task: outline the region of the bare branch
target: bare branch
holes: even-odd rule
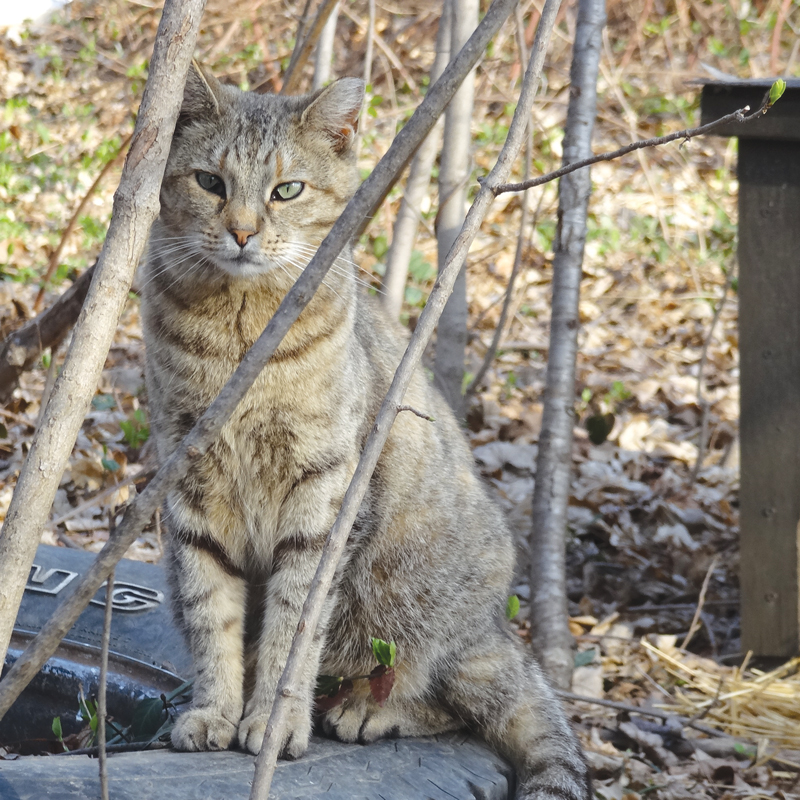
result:
[[[97,743],[99,762],[99,775],[101,794],[101,800],[109,800],[106,741],[107,699],[107,679],[113,598],[114,576],[113,569],[106,582],[106,588],[103,629],[101,647],[101,657],[99,681],[97,711]],[[109,527],[113,529],[113,520]]]
[[[302,40],[297,42],[285,74],[281,94],[292,94],[297,92],[302,80],[303,68],[307,63],[322,32],[328,20],[340,0],[323,0],[307,34]]]
[[[566,578],[566,549],[567,513],[572,465],[572,437],[574,425],[574,391],[579,321],[579,299],[591,182],[589,170],[570,175],[560,182],[557,228],[554,244],[551,315],[546,384],[543,399],[543,414],[536,465],[536,477],[532,502],[531,557],[530,570],[532,644],[541,664],[554,684],[562,689],[570,686],[573,667],[573,638],[568,626]],[[590,151],[596,113],[597,79],[605,18],[605,0],[579,0],[570,78],[571,88],[563,146],[563,162],[571,163]]]
[[[516,0],[494,0],[469,42],[430,89],[412,117],[397,136],[384,157],[356,193],[274,315],[257,341],[246,355],[220,394],[180,444],[147,487],[128,508],[120,525],[73,591],[17,660],[0,685],[0,718],[4,715],[19,694],[51,655],[99,588],[193,461],[206,451],[276,349],[290,327],[310,301],[336,258],[376,203],[395,180],[451,99],[464,77],[483,54],[488,43],[514,8]],[[18,599],[11,614],[12,623],[19,603]],[[484,204],[488,206],[490,199],[484,191]]]
[[[57,346],[75,323],[79,316],[95,271],[96,264],[85,271],[67,291],[62,294],[54,304],[7,337],[0,349],[0,403],[8,402],[18,383],[20,375],[34,365],[45,349]]]
[[[411,255],[416,240],[422,201],[429,187],[432,167],[436,158],[439,122],[417,151],[410,168],[402,201],[393,228],[391,246],[386,259],[386,268],[382,283],[384,306],[393,317],[399,317],[402,306]],[[450,59],[451,0],[443,0],[436,41],[436,57],[430,73],[431,83],[436,82]]]
[[[267,800],[288,711],[288,698],[297,693],[295,686],[299,672],[306,659],[332,579],[381,452],[397,413],[398,408],[466,258],[467,253],[494,198],[493,187],[505,180],[521,147],[560,0],[547,0],[545,5],[519,100],[506,141],[492,170],[485,180],[449,253],[379,411],[336,520],[326,540],[322,555],[305,603],[284,671],[280,680],[256,765],[250,800]],[[490,9],[470,42],[474,40],[496,3]],[[451,66],[461,58],[460,53]]]
[[[530,213],[528,192],[523,197],[519,232],[513,265],[506,289],[500,316],[489,346],[480,367],[465,391],[465,396],[470,397],[478,389],[495,357],[506,323],[513,296],[516,280],[522,264]],[[527,64],[527,56],[522,11],[519,5],[516,10],[516,28],[519,62],[523,66]],[[531,171],[533,155],[533,125],[528,123],[525,156],[524,178],[528,179]],[[534,218],[533,227],[535,228],[543,197],[542,193]]]
[[[704,373],[710,344],[718,321],[725,306],[729,290],[732,286],[735,275],[735,269],[730,269],[719,301],[717,305],[709,329],[708,334],[704,342],[697,368],[697,402],[701,409],[701,427],[698,444],[698,455],[689,477],[689,483],[692,484],[696,481],[705,458],[707,428],[710,403],[705,395],[704,384]]]
[[[690,727],[711,736],[719,738],[728,738],[726,734],[712,727],[701,724],[695,720],[653,708],[644,708],[602,698],[594,698],[556,689],[556,694],[562,699],[574,702],[581,702],[611,708],[618,710],[668,721],[675,720],[683,727]]]
[[[98,382],[137,265],[146,243],[150,227],[158,213],[160,186],[182,99],[182,91],[206,0],[167,0],[158,30],[149,75],[130,148],[115,197],[111,223],[84,306],[66,358],[47,405],[43,422],[35,433],[0,534],[0,562],[3,566],[3,579],[0,583],[0,658],[4,657],[44,523],[49,513],[60,480]]]
[[[750,107],[746,106],[713,122],[694,128],[682,130],[668,135],[637,141],[611,152],[597,155],[572,163],[545,175],[518,183],[509,183],[498,186],[495,190],[496,195],[508,192],[518,192],[550,182],[582,168],[604,161],[614,160],[629,153],[642,149],[662,145],[677,140],[687,141],[699,135],[706,134],[730,122],[746,123],[761,117],[772,107],[767,94],[759,110],[748,115]]]
[[[114,167],[125,153],[132,138],[132,133],[125,138],[115,156],[107,162],[82,198],[63,232],[60,240],[55,250],[52,254],[45,273],[41,280],[40,288],[34,301],[33,309],[36,313],[40,310],[46,287],[57,267],[64,247],[88,201],[109,171]]]

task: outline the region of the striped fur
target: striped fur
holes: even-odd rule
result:
[[[467,726],[518,765],[518,797],[581,800],[590,796],[586,765],[561,708],[537,666],[503,618],[513,565],[512,537],[475,469],[468,445],[444,401],[419,369],[404,401],[436,418],[434,423],[402,413],[393,427],[347,547],[291,712],[284,755],[300,757],[309,741],[316,674],[363,676],[375,665],[369,642],[374,635],[397,643],[397,679],[388,703],[380,709],[363,686],[322,720],[328,733],[346,741],[369,742],[381,737],[430,734]],[[373,420],[404,349],[404,333],[358,286],[357,269],[341,259],[205,456],[167,500],[165,511],[175,610],[189,642],[197,671],[194,708],[179,717],[172,743],[182,750],[222,749],[237,744],[255,753],[259,750],[276,684],[326,535],[334,519]],[[196,68],[191,74],[162,189],[162,213],[154,228],[143,278],[142,309],[147,347],[147,378],[153,429],[160,458],[165,458],[205,410],[273,314],[283,296],[356,187],[357,175],[351,144],[362,96],[361,82],[347,78],[304,98],[244,94]],[[275,199],[275,186],[296,180],[305,184],[295,198]],[[224,197],[199,185],[197,171],[223,179]]]

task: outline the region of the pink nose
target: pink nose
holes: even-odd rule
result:
[[[246,244],[249,238],[258,232],[254,230],[246,230],[230,228],[229,231],[236,241],[239,246],[243,248]]]

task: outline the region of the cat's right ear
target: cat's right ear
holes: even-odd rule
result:
[[[344,77],[335,81],[324,89],[310,96],[311,102],[302,114],[302,122],[322,133],[332,145],[335,152],[343,153],[350,148],[358,128],[358,120],[364,98],[365,84],[360,78]]]
[[[221,86],[215,77],[194,59],[192,59],[187,76],[184,92],[183,102],[180,113],[181,119],[185,121],[189,119],[198,117],[207,118],[220,115]]]

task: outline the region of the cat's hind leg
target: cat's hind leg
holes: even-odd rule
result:
[[[345,742],[368,744],[383,738],[396,738],[433,735],[458,730],[464,723],[434,703],[393,691],[383,706],[378,705],[368,690],[362,688],[342,704],[325,713],[321,722],[323,731],[329,736]]]

